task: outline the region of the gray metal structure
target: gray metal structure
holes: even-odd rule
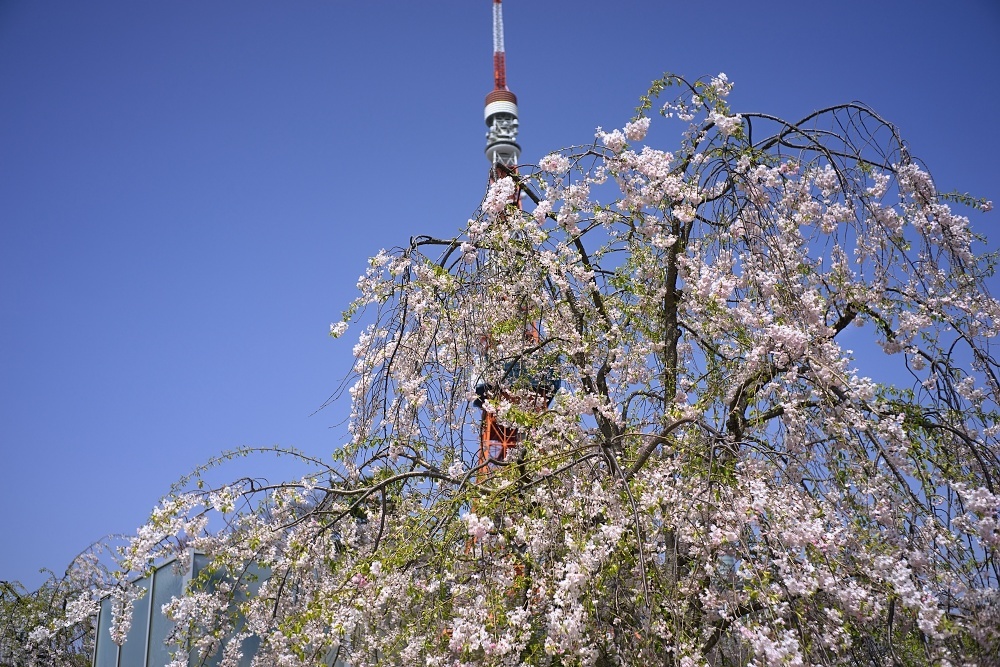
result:
[[[176,558],[159,565],[147,576],[132,582],[145,593],[135,602],[131,626],[123,644],[119,646],[112,641],[110,634],[112,618],[112,601],[109,597],[101,601],[93,662],[94,667],[166,667],[171,661],[171,647],[165,643],[174,623],[162,613],[162,607],[173,598],[181,596],[193,579],[200,579],[199,585],[211,589],[214,583],[223,579],[223,574],[209,572],[210,558],[193,550],[187,559],[186,568]],[[238,664],[242,667],[250,667],[259,646],[259,639],[254,635],[243,640],[242,657]],[[252,580],[248,593],[254,596],[260,585],[270,574],[265,568],[250,566],[242,575]],[[215,654],[202,661],[197,655],[192,655],[188,662],[189,667],[216,667],[220,662],[228,639],[226,639]],[[331,667],[349,667],[332,655],[323,663]],[[233,601],[234,607],[246,598],[240,597]],[[238,620],[237,631],[242,622]]]
[[[171,662],[170,649],[165,643],[174,623],[162,613],[162,607],[173,598],[181,596],[192,580],[202,576],[210,560],[202,554],[193,551],[187,559],[186,568],[177,560],[170,560],[158,566],[147,576],[132,583],[144,593],[135,601],[131,626],[123,644],[119,646],[112,641],[110,634],[112,618],[112,600],[106,597],[100,604],[93,667],[164,667]],[[244,658],[240,662],[240,667],[249,667],[258,646],[258,638],[251,637],[243,641]],[[195,656],[188,664],[212,667],[220,662],[222,649],[217,654],[203,663]],[[251,574],[263,579],[267,573],[257,569]],[[210,575],[207,586],[212,586],[212,581],[221,579],[220,575]]]

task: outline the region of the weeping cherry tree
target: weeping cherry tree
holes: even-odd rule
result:
[[[159,559],[200,551],[210,559],[215,584],[192,587],[163,610],[174,620],[177,665],[219,654],[236,665],[250,635],[259,638],[254,665],[450,665],[595,665],[1000,664],[1000,440],[998,363],[994,353],[1000,306],[986,291],[995,261],[955,208],[984,213],[992,204],[964,194],[942,194],[891,124],[860,103],[822,109],[796,122],[730,109],[726,75],[694,82],[667,74],[655,82],[631,121],[588,145],[559,151],[493,182],[479,210],[454,239],[414,236],[406,246],[376,255],[359,283],[360,294],[331,333],[360,328],[353,368],[341,399],[351,403],[349,434],[330,462],[310,460],[315,474],[278,485],[247,479],[222,488],[192,483],[165,500],[123,554],[123,570],[139,573]],[[501,459],[481,454],[479,424],[485,411],[518,437]],[[670,151],[643,144],[658,110],[654,135],[678,128]],[[539,377],[559,390],[539,401]]]

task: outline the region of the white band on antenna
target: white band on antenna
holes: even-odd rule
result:
[[[494,53],[500,53],[504,52],[503,19],[502,14],[502,6],[500,2],[493,2],[493,35]]]

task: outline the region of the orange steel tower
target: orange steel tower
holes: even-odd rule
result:
[[[502,8],[502,0],[492,0],[493,28],[493,62],[494,88],[485,98],[484,118],[488,129],[485,153],[490,163],[490,183],[515,171],[520,155],[520,147],[516,141],[518,131],[517,98],[507,87]],[[480,433],[480,465],[488,465],[490,460],[505,460],[508,451],[517,441],[517,433],[515,429],[502,426],[497,422],[495,414],[484,409]],[[481,408],[483,399],[499,397],[500,388],[481,383],[475,388],[478,396],[476,403]],[[490,341],[482,341],[485,347],[489,347]]]
[[[485,410],[483,402],[488,399],[503,398],[539,410],[547,406],[559,385],[559,381],[549,377],[542,379],[525,377],[521,361],[508,361],[503,367],[499,384],[492,384],[480,379],[476,387],[477,398],[474,405],[483,409],[480,433],[480,447],[479,464],[484,467],[506,459],[509,451],[518,441],[517,429],[499,424],[494,413]],[[494,89],[485,97],[484,119],[488,128],[485,153],[490,163],[490,183],[507,175],[516,174],[521,147],[516,142],[518,130],[517,97],[507,88],[503,31],[502,0],[492,0],[493,14],[493,46]],[[525,343],[536,346],[541,339],[538,324],[528,323],[524,330]],[[530,387],[527,398],[513,396],[509,389],[514,380]],[[520,194],[518,189],[511,202],[520,206]],[[483,340],[484,348],[490,348],[490,340]]]

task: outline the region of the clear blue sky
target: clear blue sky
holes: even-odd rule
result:
[[[39,568],[60,569],[80,550],[106,533],[133,532],[173,481],[215,453],[241,445],[289,444],[325,458],[341,441],[344,404],[312,414],[336,388],[348,365],[352,340],[332,341],[326,331],[352,297],[366,257],[418,234],[450,235],[475,211],[485,187],[483,97],[492,87],[490,1],[256,0],[0,0],[0,538],[0,578],[40,584]],[[820,106],[861,99],[896,124],[945,190],[956,188],[1000,201],[1000,39],[1000,4],[993,0],[844,0],[837,2],[505,0],[508,82],[520,100],[523,160],[533,162],[553,148],[592,141],[595,126],[621,127],[650,81],[666,69],[692,77],[725,71],[735,83],[733,108],[799,117]],[[974,219],[997,248],[997,213]],[[257,474],[281,476],[281,467],[263,466]]]

